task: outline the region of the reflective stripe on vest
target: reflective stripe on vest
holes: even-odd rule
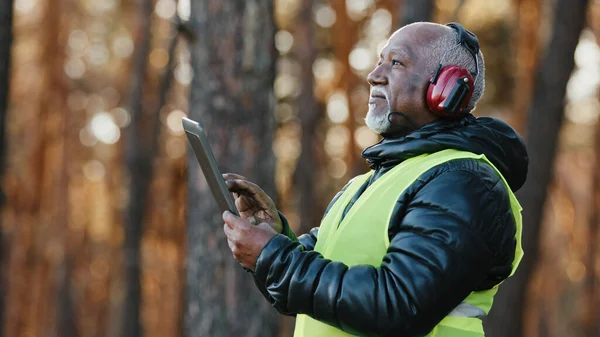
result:
[[[486,316],[486,312],[482,309],[470,303],[462,302],[449,313],[448,316],[464,317],[481,318]]]
[[[523,255],[521,244],[521,207],[502,175],[485,156],[457,150],[445,150],[428,155],[423,155],[405,160],[378,179],[366,189],[341,221],[340,220],[345,207],[360,188],[373,175],[372,171],[356,177],[338,199],[321,222],[316,245],[314,250],[320,252],[325,258],[342,262],[350,267],[356,265],[365,264],[379,267],[389,245],[388,226],[397,199],[418,177],[430,169],[449,160],[469,158],[487,163],[497,171],[507,188],[517,229],[515,237],[517,244],[511,275],[514,273]],[[494,296],[497,291],[498,285],[491,289],[472,293],[432,330],[426,337],[483,337],[482,321],[478,318],[487,314],[491,308]],[[334,337],[353,336],[338,329],[313,319],[306,315],[297,315],[294,337]],[[369,226],[363,225],[369,222]]]

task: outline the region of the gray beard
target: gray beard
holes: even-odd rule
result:
[[[385,115],[381,115],[375,116],[373,113],[372,114],[370,108],[365,119],[365,122],[368,128],[380,135],[390,129],[391,124],[389,120],[390,110],[387,111]]]

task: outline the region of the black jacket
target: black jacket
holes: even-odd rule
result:
[[[287,235],[276,235],[262,251],[255,266],[255,283],[264,295],[280,313],[288,315],[305,314],[350,333],[362,336],[412,336],[425,335],[436,325],[472,291],[488,289],[501,282],[510,274],[515,248],[515,225],[506,188],[497,173],[488,165],[472,159],[456,159],[430,169],[400,195],[389,225],[390,246],[379,268],[363,265],[348,268],[345,264],[328,260],[313,250],[318,228],[296,240],[286,224]],[[375,173],[369,184],[399,163],[414,156],[450,148],[484,154],[498,168],[514,192],[522,186],[526,178],[528,159],[524,144],[520,136],[504,122],[491,118],[477,118],[470,115],[458,121],[434,121],[402,138],[385,139],[364,151],[363,156],[371,163]]]

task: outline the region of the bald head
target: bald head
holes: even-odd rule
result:
[[[393,33],[388,40],[389,43],[397,43],[403,40],[408,39],[417,42],[416,46],[424,45],[428,43],[431,43],[445,35],[451,34],[453,30],[449,27],[444,25],[426,22],[418,22],[404,26]]]
[[[442,66],[455,65],[462,67],[473,73],[476,67],[475,61],[469,51],[458,43],[458,33],[452,28],[441,24],[419,22],[405,26],[393,33],[382,50],[377,67],[369,74],[367,78],[371,86],[371,96],[366,121],[367,125],[376,132],[385,136],[401,136],[437,118],[428,108],[425,99],[429,82],[441,61]],[[477,57],[479,73],[475,79],[473,96],[464,110],[468,112],[472,110],[483,93],[484,85],[484,68],[482,55],[480,51]]]

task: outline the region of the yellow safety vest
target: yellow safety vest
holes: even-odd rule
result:
[[[397,199],[418,177],[435,166],[454,159],[470,158],[485,162],[496,170],[504,182],[510,197],[511,208],[515,219],[517,244],[511,275],[513,275],[523,255],[521,244],[522,223],[521,212],[522,208],[502,175],[485,156],[462,151],[448,149],[428,155],[424,154],[404,161],[378,179],[364,191],[340,223],[341,217],[345,207],[360,188],[373,175],[372,171],[356,177],[335,203],[321,222],[316,245],[314,250],[320,252],[325,258],[342,262],[348,266],[365,265],[380,266],[389,245],[388,226]],[[498,286],[488,290],[472,292],[462,303],[439,323],[426,337],[483,337],[484,333],[481,319],[465,312],[474,311],[487,316],[492,305]],[[297,315],[294,337],[336,337],[353,336],[336,328],[313,319],[306,315]],[[369,222],[369,226],[363,225]]]

